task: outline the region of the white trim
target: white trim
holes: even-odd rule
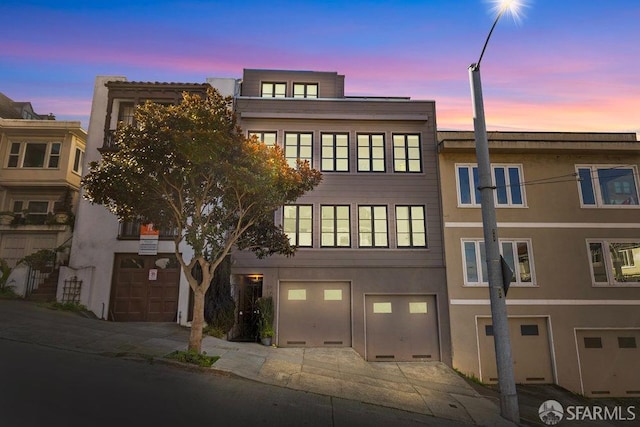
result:
[[[586,228],[611,229],[640,229],[640,223],[576,223],[566,222],[562,223],[550,222],[500,222],[496,225],[500,228],[565,228],[569,229]],[[445,222],[444,224],[445,228],[482,228],[482,222]]]
[[[563,299],[507,299],[506,301],[507,305],[521,306],[524,305],[562,305],[581,306],[604,305],[612,305],[631,306],[640,305],[640,300],[607,300]],[[450,299],[450,305],[490,305],[490,299]]]

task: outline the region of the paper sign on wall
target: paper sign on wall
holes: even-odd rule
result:
[[[153,281],[157,281],[158,271],[157,269],[150,269],[149,272],[148,276],[148,280]]]

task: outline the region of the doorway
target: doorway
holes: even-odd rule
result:
[[[237,324],[236,333],[232,341],[255,342],[259,340],[258,329],[259,315],[256,302],[262,295],[263,276],[257,274],[253,275],[247,275],[239,276],[238,291],[238,305],[236,321]]]

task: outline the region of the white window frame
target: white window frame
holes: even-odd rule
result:
[[[640,208],[640,191],[638,179],[638,170],[636,165],[604,164],[576,164],[575,168],[577,180],[577,185],[581,208],[602,208],[625,209],[636,209]],[[603,200],[601,187],[598,181],[597,171],[605,169],[631,169],[635,185],[635,194],[630,194],[630,198],[635,201],[635,204],[605,204]],[[591,186],[595,203],[585,203],[580,173],[580,169],[589,169],[591,181]]]
[[[534,258],[531,239],[525,238],[508,238],[504,239],[499,239],[499,247],[500,253],[504,258],[503,247],[504,243],[512,243],[514,265],[514,279],[509,286],[514,287],[537,287]],[[484,249],[483,247],[484,239],[480,238],[476,239],[472,238],[463,238],[461,241],[461,257],[463,278],[464,286],[475,287],[488,287],[488,278],[483,277],[483,272],[488,273],[485,261],[485,270],[482,269],[482,261],[484,257]],[[473,243],[475,248],[475,264],[477,267],[478,281],[470,281],[467,277],[467,268],[465,247],[465,243]],[[517,260],[517,245],[521,243],[526,243],[529,262],[529,270],[530,281],[523,281],[522,277],[528,274],[521,270],[521,266]]]
[[[73,159],[72,170],[75,174],[80,175],[82,174],[84,157],[85,152],[80,147],[76,147],[74,151],[74,157]]]
[[[455,164],[455,172],[457,200],[458,207],[465,208],[477,208],[481,206],[480,195],[476,196],[476,183],[474,179],[473,169],[477,169],[477,164],[471,163],[465,163],[463,164]],[[513,191],[507,191],[507,203],[500,203],[498,199],[497,189],[494,190],[494,204],[496,208],[527,208],[526,194],[525,190],[522,164],[508,164],[491,164],[491,177],[492,185],[496,187],[496,169],[504,169],[506,186],[508,188],[512,187],[511,180],[508,171],[511,168],[516,168],[518,171],[518,176],[520,181],[518,184],[522,203],[514,203],[513,200],[514,195]],[[469,180],[471,203],[462,203],[462,196],[459,170],[466,167]]]
[[[614,267],[614,263],[610,249],[610,244],[623,243],[640,243],[640,238],[636,239],[587,239],[586,242],[589,269],[593,287],[640,287],[640,279],[637,281],[618,281],[613,273]],[[601,245],[602,250],[600,254],[602,259],[597,261],[604,266],[607,281],[596,281],[594,269],[594,263],[595,259],[591,250],[591,244],[597,244]],[[626,265],[626,258],[620,266],[622,272],[632,272],[637,269],[640,278],[640,262],[635,262],[635,258],[633,265]],[[632,249],[625,249],[625,251],[632,251]]]
[[[47,141],[29,140],[27,141],[23,140],[21,141],[9,141],[8,148],[9,151],[5,165],[9,169],[26,169],[39,170],[41,169],[56,170],[61,168],[62,153],[63,145],[62,141]],[[24,166],[27,148],[28,144],[33,144],[46,145],[45,154],[42,166]],[[57,165],[53,167],[49,166],[50,162],[53,157],[58,157]],[[19,150],[17,154],[11,152],[12,148],[14,144],[19,144]],[[17,161],[15,166],[9,166],[11,158],[17,156]],[[57,155],[53,153],[53,148],[56,144],[59,148]]]

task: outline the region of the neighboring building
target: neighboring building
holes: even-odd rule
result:
[[[82,171],[83,157],[85,148],[86,134],[79,122],[47,120],[5,119],[0,118],[0,211],[11,215],[0,226],[0,258],[5,258],[12,267],[22,258],[40,249],[53,249],[66,243],[70,244],[73,220]],[[56,218],[53,214],[61,210],[67,214],[67,218]]]
[[[0,93],[0,118],[9,119],[43,120],[55,120],[54,114],[42,115],[35,113],[30,102],[18,102],[14,101],[2,93]]]
[[[640,397],[640,217],[639,192],[640,144],[633,133],[577,133],[489,132],[489,141],[497,211],[498,235],[502,255],[515,273],[508,293],[507,304],[516,383],[554,383],[575,392],[594,397]],[[488,383],[497,381],[485,263],[480,203],[477,187],[477,170],[473,132],[438,132],[448,290],[450,308],[453,366]]]
[[[227,95],[234,95],[239,124],[248,135],[256,135],[266,143],[281,145],[292,166],[297,159],[307,160],[323,173],[323,182],[312,192],[275,213],[275,221],[282,224],[299,251],[291,258],[276,256],[259,261],[252,253],[232,253],[232,286],[238,304],[237,321],[231,339],[255,339],[252,329],[255,298],[272,295],[276,303],[276,343],[280,346],[305,346],[352,347],[369,360],[440,360],[450,363],[450,344],[437,165],[435,103],[404,98],[344,97],[344,76],[329,72],[245,70],[242,82],[231,79],[208,79],[209,83]],[[188,318],[189,288],[173,258],[173,242],[159,241],[158,256],[138,256],[137,226],[121,225],[104,207],[81,202],[68,275],[74,274],[84,280],[81,301],[99,316],[115,320],[169,320],[185,324]],[[87,161],[100,159],[99,149],[109,149],[111,130],[130,117],[134,105],[146,99],[175,103],[183,90],[201,92],[207,84],[135,83],[116,77],[99,77],[96,81],[88,138]],[[149,281],[150,268],[159,269],[157,280]]]

